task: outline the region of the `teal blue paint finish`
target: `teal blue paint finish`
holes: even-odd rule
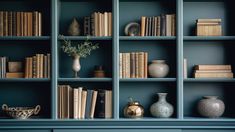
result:
[[[106,77],[112,77],[112,41],[93,41],[91,42],[98,43],[99,43],[99,48],[94,51],[91,52],[91,55],[90,55],[85,58],[81,58],[80,61],[81,65],[81,69],[79,72],[79,77],[84,78],[94,77],[94,69],[95,65],[103,65],[106,75]],[[74,73],[72,69],[72,66],[73,58],[64,53],[61,48],[62,42],[59,42],[58,47],[59,66],[59,77],[66,78],[64,77],[69,78],[74,77]],[[74,43],[78,43],[83,41],[74,41]]]
[[[32,1],[28,0],[24,1],[26,0],[21,1],[17,0],[2,0],[0,6],[1,11],[21,11],[19,12],[26,11],[24,12],[38,11],[42,12],[43,16],[42,14],[42,35],[44,36],[50,35],[51,19],[50,19],[52,15],[51,16],[50,9],[51,4],[50,0],[43,1],[39,0]]]
[[[108,82],[112,81],[112,78],[58,78],[58,81],[61,82]]]
[[[121,81],[119,90],[120,94],[120,99],[119,97],[120,105],[120,109],[119,114],[120,112],[120,117],[123,117],[123,110],[125,106],[129,101],[129,97],[131,97],[134,99],[132,100],[139,101],[141,105],[142,104],[145,110],[145,117],[151,117],[149,109],[150,109],[151,104],[152,104],[158,100],[157,93],[161,92],[165,92],[169,94],[168,95],[167,100],[174,106],[175,110],[173,117],[174,119],[176,116],[177,111],[176,102],[177,97],[176,92],[176,84],[173,82],[161,82],[157,83],[153,82],[143,82],[145,83],[139,82],[140,83],[133,82],[135,83],[129,82],[122,82]]]
[[[235,108],[233,101],[234,95],[231,93],[234,93],[234,83],[226,83],[220,82],[222,83],[208,82],[201,83],[193,82],[195,83],[191,82],[189,83],[185,83],[184,92],[184,116],[193,118],[196,117],[201,117],[198,115],[197,108],[197,104],[200,99],[204,96],[213,95],[213,96],[217,96],[225,102],[226,108],[225,112],[222,118],[234,118],[235,116],[234,112]],[[204,119],[202,118],[201,118],[202,120]]]
[[[175,13],[175,0],[171,0],[153,1],[138,1],[124,0],[120,0],[119,6],[120,10],[120,18],[119,16],[120,28],[119,32],[123,37],[124,33],[124,29],[127,24],[131,22],[136,22],[140,23],[141,16],[149,16],[147,17],[157,16],[161,14],[166,14]]]
[[[116,132],[121,132],[119,131],[128,132],[181,132],[181,130],[177,129],[84,129],[78,130],[74,129],[70,130],[72,129],[57,129],[59,130],[54,130],[54,132],[75,132],[79,131],[86,132],[111,132],[109,131]]]
[[[235,40],[235,36],[184,36],[184,40],[187,41],[230,41]]]
[[[23,40],[27,40],[28,41],[29,40],[33,41],[46,40],[50,40],[50,36],[39,36],[41,37],[35,36],[0,36],[0,40],[17,40],[18,41]]]
[[[176,54],[177,52],[177,109],[178,111],[177,116],[179,119],[183,119],[183,113],[184,113],[183,109],[184,107],[183,102],[184,98],[183,89],[184,85],[183,84],[183,58],[184,54],[183,49],[183,16],[183,0],[177,0],[177,4],[176,8],[177,10],[176,14],[177,20],[177,28],[176,26],[177,32],[177,46],[176,50],[177,48]]]
[[[198,130],[192,129],[184,129],[186,130],[182,130],[182,132],[199,132],[197,131],[204,132],[223,132],[221,131],[226,132],[235,132],[235,130],[231,130],[221,129],[196,129]]]
[[[48,78],[2,78],[1,77],[0,82],[13,82],[11,83],[20,82],[28,82],[26,83],[35,82],[50,82],[50,79]]]
[[[50,99],[51,95],[51,91],[50,87],[51,87],[49,82],[37,82],[33,83],[17,82],[12,83],[6,82],[1,82],[0,85],[0,106],[2,106],[2,104],[6,104],[10,106],[11,107],[34,107],[37,105],[41,105],[41,110],[38,116],[33,118],[50,118],[51,112],[51,103]],[[2,110],[0,113],[0,117],[2,117],[6,118],[6,115],[5,115]]]
[[[142,78],[144,79],[140,78],[123,78],[119,80],[121,81],[119,82],[175,82],[176,80],[176,78]]]
[[[183,80],[185,81],[183,82],[235,82],[235,79],[231,78],[225,79],[227,78],[188,78]]]
[[[148,52],[148,63],[150,64],[152,60],[166,60],[166,62],[169,66],[170,70],[169,74],[167,77],[173,78],[176,77],[176,45],[175,41],[130,41],[132,42],[126,41],[121,41],[120,44],[120,53],[131,52]]]
[[[0,132],[51,132],[51,130],[38,130],[30,129],[32,130],[26,129],[18,129],[16,130],[0,130]]]
[[[133,41],[131,40],[135,41],[139,41],[144,40],[148,41],[155,40],[176,40],[176,37],[174,36],[144,36],[146,37],[136,36],[132,37],[128,36],[121,36],[119,37],[121,41]]]
[[[91,40],[112,40],[112,37],[102,37],[88,36],[64,36],[65,39],[72,40],[88,40],[86,39]],[[62,40],[60,37],[59,40]]]

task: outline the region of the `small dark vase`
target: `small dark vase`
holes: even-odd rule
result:
[[[105,67],[96,65],[94,71],[94,77],[99,78],[104,78],[105,77],[105,73],[104,68]]]

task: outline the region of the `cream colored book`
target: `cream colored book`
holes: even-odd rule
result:
[[[82,109],[82,92],[83,88],[81,87],[79,87],[78,90],[78,119],[81,119],[82,117],[82,111],[81,113]]]
[[[112,36],[112,13],[110,11],[108,14],[108,36]]]
[[[123,65],[122,60],[123,62],[122,57],[122,53],[119,53],[119,78],[123,78],[122,72],[123,74],[123,68],[122,70]]]
[[[105,118],[112,118],[112,91],[110,90],[106,90],[105,93]]]
[[[195,73],[194,77],[195,75],[195,78],[233,78],[233,73]]]
[[[94,116],[96,104],[98,91],[96,91],[94,90],[92,94],[92,101],[90,113],[90,118],[94,118]]]
[[[73,117],[74,119],[78,119],[78,89],[76,88],[74,88],[73,93]]]
[[[146,22],[146,18],[147,17],[143,16],[141,18],[141,36],[145,36],[145,30],[146,26],[145,28]]]
[[[85,117],[86,104],[87,100],[87,91],[85,90],[82,91],[81,105],[81,119],[84,119]]]
[[[148,53],[146,51],[144,54],[144,78],[148,78]]]
[[[126,72],[126,78],[130,78],[130,53],[126,53],[126,66],[125,64]]]
[[[187,77],[187,60],[188,59],[184,58],[183,63],[183,72],[184,74],[183,73],[185,80]]]
[[[232,70],[231,65],[196,65],[195,68],[195,70],[231,70],[231,68]]]
[[[103,16],[104,20],[103,18],[104,22],[103,28],[104,34],[104,36],[108,36],[108,13],[106,12],[104,12]]]
[[[172,16],[168,14],[166,16],[166,36],[171,36],[171,32],[172,22]]]
[[[139,69],[138,67],[139,71],[138,78],[144,78],[144,52],[139,52],[138,55],[138,60],[139,58],[138,65]]]

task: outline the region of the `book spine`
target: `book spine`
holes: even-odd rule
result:
[[[112,91],[110,90],[106,90],[105,93],[105,118],[112,118]]]
[[[133,52],[131,53],[130,54],[130,78],[135,78],[135,53]]]
[[[195,68],[195,70],[231,70],[231,68],[232,70],[231,65],[196,65]]]
[[[78,90],[78,119],[81,119],[81,116],[82,112],[81,114],[82,106],[82,92],[83,88],[81,87],[79,87]]]
[[[24,13],[22,12],[20,12],[20,22],[21,20],[20,24],[21,22],[20,28],[20,32],[21,30],[20,36],[24,36]]]
[[[82,94],[81,103],[82,101],[81,106],[81,119],[85,119],[85,112],[86,108],[87,96],[87,91],[85,90],[82,91]]]
[[[38,36],[42,36],[42,13],[40,12],[38,12]]]
[[[188,59],[184,58],[183,62],[183,66],[184,70],[183,68],[184,72],[184,78],[186,79],[188,77],[187,68],[187,60]]]
[[[29,78],[28,75],[29,70],[28,72],[29,67],[28,69],[29,63],[28,57],[26,57],[25,60],[25,78]]]
[[[161,16],[161,36],[166,36],[166,17],[163,13]]]
[[[123,72],[123,68],[122,70],[123,64],[123,56],[122,58],[123,54],[121,53],[119,53],[119,78],[123,78],[123,73],[122,75]]]
[[[0,36],[3,36],[4,35],[3,30],[4,32],[4,23],[3,25],[4,22],[3,11],[0,11]]]
[[[233,78],[233,73],[195,73],[194,76],[196,78]]]
[[[47,54],[47,69],[48,67],[47,72],[47,76],[48,74],[47,78],[50,78],[51,76],[51,54]]]
[[[3,12],[3,19],[4,17],[3,22],[4,22],[3,25],[4,29],[3,27],[3,32],[4,36],[8,36],[8,12],[4,11],[6,12]]]
[[[105,118],[105,90],[99,90],[98,92],[96,106],[95,113],[95,117],[100,118]]]
[[[130,53],[126,53],[126,67],[125,65],[126,69],[126,78],[130,78]]]
[[[126,78],[126,53],[122,53],[122,77],[125,78]]]
[[[78,119],[78,98],[79,100],[78,95],[78,89],[76,88],[74,88],[73,93],[73,99],[74,97],[73,102],[73,117],[74,119]]]
[[[161,18],[159,15],[157,18],[157,36],[161,36],[161,21],[162,23]]]
[[[13,23],[12,25],[13,20],[12,22],[13,16],[13,12],[11,11],[9,12],[8,13],[8,36],[13,36],[12,31],[13,31],[12,27]]]
[[[144,54],[144,78],[148,78],[148,53],[146,51]]]
[[[90,118],[94,118],[96,105],[98,93],[98,91],[93,91],[92,96],[92,101],[90,114]]]
[[[148,27],[148,36],[152,36],[152,30],[151,32],[152,28],[152,18],[150,16],[149,19],[148,24],[149,22]]]
[[[104,17],[104,26],[103,31],[104,29],[104,36],[108,36],[108,13],[106,12],[105,11],[103,15]]]
[[[37,57],[35,56],[33,56],[33,78],[37,78]]]
[[[229,70],[195,70],[195,73],[231,73],[233,71]]]
[[[95,14],[94,12],[91,16],[91,35],[94,36],[95,36]]]
[[[135,53],[135,78],[139,78],[139,60],[138,53],[139,52]]]
[[[148,32],[149,28],[149,17],[146,17],[146,21],[145,32],[145,36],[149,36]]]
[[[141,18],[141,36],[145,36],[145,30],[146,22],[146,18],[147,17],[143,16]]]
[[[12,31],[13,29],[12,34],[13,36],[17,36],[17,16],[16,12],[13,12],[12,26]]]
[[[48,77],[47,72],[48,67],[46,66],[48,66],[47,61],[47,56],[45,55],[43,55],[43,62],[44,60],[43,65],[43,78],[47,78]]]
[[[172,24],[171,19],[171,15],[166,15],[166,36],[171,36],[171,25],[172,27],[171,22]]]
[[[108,14],[108,26],[109,24],[108,29],[108,36],[112,36],[112,13],[110,11]]]
[[[139,71],[138,78],[144,78],[144,53],[143,52],[139,52],[138,55],[139,60],[138,63]]]
[[[89,119],[90,117],[91,108],[92,102],[92,98],[93,90],[87,90],[87,98],[86,103],[85,114],[85,118]]]
[[[172,25],[171,28],[172,29],[171,32],[171,36],[176,36],[176,16],[177,15],[173,14],[171,16],[172,23],[170,24]]]

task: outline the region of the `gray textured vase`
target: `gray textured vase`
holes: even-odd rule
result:
[[[80,26],[76,18],[74,17],[70,25],[69,26],[68,31],[68,35],[75,36],[79,36],[80,34]]]
[[[152,77],[157,78],[161,78],[166,77],[169,72],[169,67],[165,62],[165,60],[153,60],[151,64],[150,64],[148,68],[149,72],[149,75]]]
[[[171,116],[172,116],[172,115],[174,111],[174,110],[173,106],[166,101],[166,99],[167,93],[157,93],[159,98],[158,102],[155,103],[151,105],[150,110],[150,111],[152,115],[152,116],[162,118],[167,118]]]
[[[198,107],[198,111],[201,116],[212,118],[216,118],[222,116],[224,112],[225,108],[225,105],[223,101],[219,100],[217,96],[204,96],[203,99],[200,100],[197,107]]]

